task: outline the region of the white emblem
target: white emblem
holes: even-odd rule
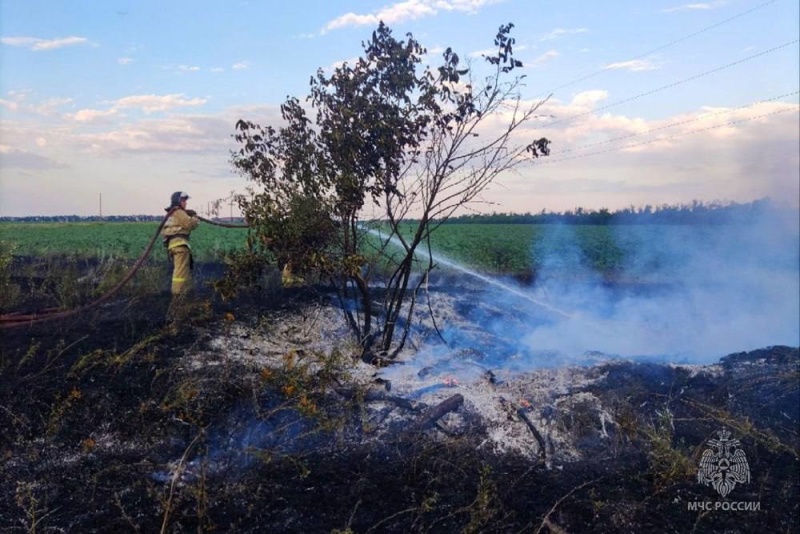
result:
[[[697,477],[699,484],[710,485],[723,497],[727,496],[735,487],[737,483],[741,484],[750,483],[750,471],[746,456],[738,439],[731,439],[729,430],[722,429],[717,432],[719,439],[709,439],[707,443],[711,448],[705,450],[701,456]]]

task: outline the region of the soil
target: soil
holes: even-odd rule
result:
[[[496,368],[482,356],[480,329],[473,329],[475,347],[458,347],[425,359],[418,356],[437,343],[432,329],[415,337],[395,364],[380,368],[355,358],[340,314],[329,295],[312,287],[266,291],[225,302],[202,292],[181,309],[171,308],[168,294],[116,300],[74,318],[0,331],[0,532],[361,532],[797,532],[800,522],[798,487],[800,448],[800,350],[796,347],[775,346],[726,356],[713,365],[698,366],[602,359],[589,364],[524,370]],[[749,480],[737,482],[727,495],[697,480],[702,457],[727,430],[746,456]],[[436,289],[441,315],[457,319],[462,296],[444,285]]]

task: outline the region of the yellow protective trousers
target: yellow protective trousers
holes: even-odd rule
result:
[[[187,245],[180,245],[169,249],[169,254],[173,264],[173,270],[171,288],[172,295],[177,295],[185,293],[191,289],[192,275],[192,262],[191,251]]]

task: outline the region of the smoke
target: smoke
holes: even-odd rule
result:
[[[610,358],[643,359],[677,363],[709,364],[728,354],[776,345],[800,346],[800,232],[797,213],[775,213],[714,226],[619,225],[611,227],[611,246],[616,248],[616,264],[613,276],[603,276],[590,252],[596,244],[573,226],[547,226],[544,234],[530,249],[538,268],[536,285],[527,289],[506,281],[490,284],[474,279],[482,287],[478,295],[470,295],[459,311],[467,322],[451,321],[441,328],[449,348],[435,357],[470,350],[472,359],[493,368],[528,369],[571,364],[586,364]]]
[[[260,462],[266,462],[288,456],[298,456],[319,450],[331,437],[320,430],[313,420],[280,402],[276,397],[268,397],[259,406],[259,414],[254,413],[253,404],[249,403],[236,407],[221,426],[209,428],[207,437],[192,452],[193,459],[184,464],[180,461],[169,462],[166,469],[153,472],[151,478],[162,483],[177,481],[184,483],[195,483],[205,476],[239,478],[242,470]]]
[[[558,306],[571,312],[571,317],[530,325],[530,331],[521,337],[524,352],[532,355],[542,351],[575,360],[588,353],[599,353],[629,358],[648,357],[683,363],[708,363],[730,353],[778,345],[797,346],[800,342],[800,263],[798,259],[799,236],[796,213],[786,217],[776,213],[753,220],[714,226],[612,226],[614,239],[621,258],[619,268],[612,281],[605,281],[590,267],[575,233],[568,227],[555,228],[538,247],[547,248],[536,290]],[[560,243],[557,248],[546,246],[550,240]]]
[[[533,288],[486,276],[434,255],[436,262],[458,272],[455,291],[448,290],[454,279],[441,274],[437,280],[446,286],[435,312],[439,329],[435,337],[429,327],[416,330],[409,345],[415,349],[409,362],[369,372],[393,383],[392,391],[406,398],[427,401],[447,393],[447,388],[478,382],[502,383],[510,372],[596,363],[614,358],[696,364],[716,363],[724,355],[778,345],[800,346],[800,231],[798,213],[771,213],[757,218],[710,226],[625,225],[612,227],[611,240],[599,243],[573,226],[545,226],[545,234],[530,247],[539,271]],[[319,431],[313,421],[275,399],[255,412],[250,403],[234,413],[220,431],[210,434],[208,453],[182,467],[178,463],[152,476],[162,482],[197,479],[205,473],[221,475],[248,467],[253,460],[318,451],[333,436]],[[617,268],[611,277],[602,275],[591,252],[594,248],[616,247]],[[470,402],[494,406],[497,399],[481,400],[481,389],[473,389]],[[570,378],[553,386],[563,389],[574,384]]]

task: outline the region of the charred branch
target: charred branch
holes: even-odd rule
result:
[[[524,408],[520,407],[521,408],[517,408],[516,412],[519,417],[527,426],[530,430],[536,440],[539,447],[539,453],[542,459],[546,459],[546,444],[544,438],[530,419],[527,414]]]
[[[389,395],[381,391],[372,390],[362,391],[352,388],[335,388],[336,393],[349,400],[361,400],[367,402],[391,402],[404,409],[417,412],[425,408],[426,404],[417,402],[401,397],[394,395]]]
[[[460,394],[455,394],[433,407],[424,412],[412,425],[412,431],[422,431],[434,425],[441,417],[450,412],[457,410],[464,403],[464,397]]]

